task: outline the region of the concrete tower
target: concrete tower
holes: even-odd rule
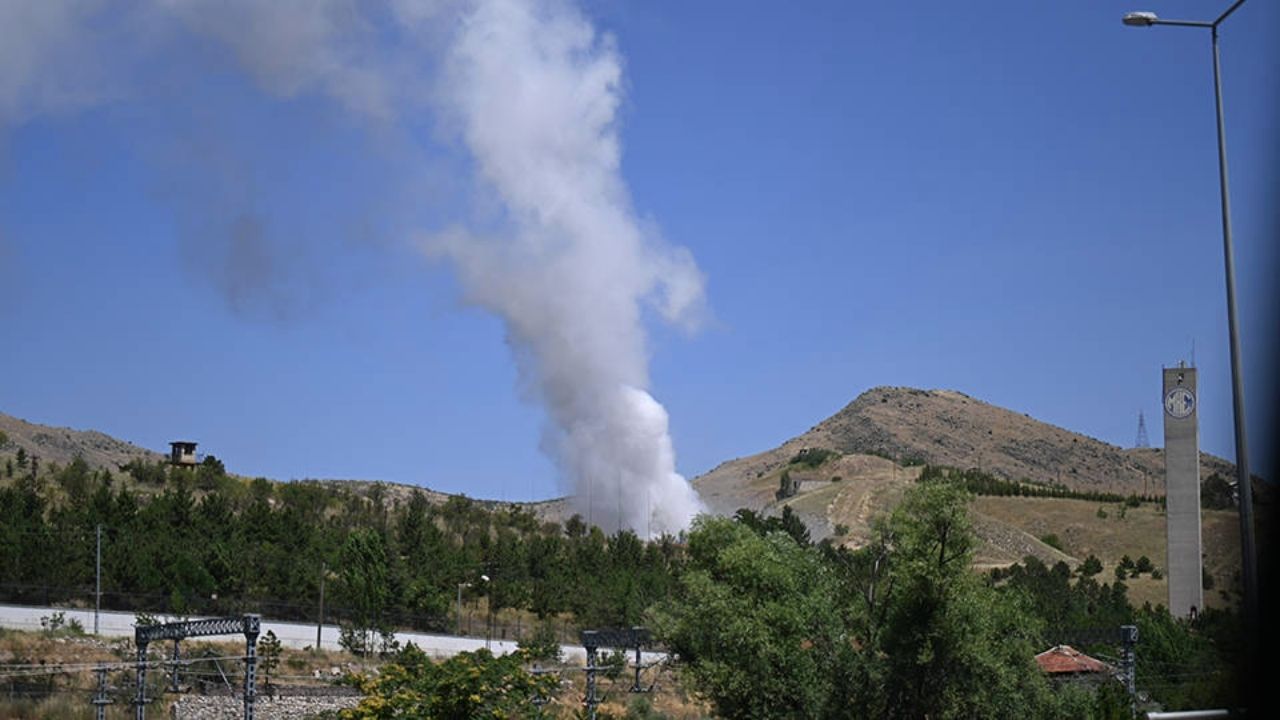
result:
[[[1181,362],[1177,368],[1163,368],[1163,415],[1166,474],[1166,495],[1168,607],[1174,617],[1185,617],[1203,608],[1201,544],[1200,491],[1198,433],[1198,402],[1195,367],[1187,368]]]

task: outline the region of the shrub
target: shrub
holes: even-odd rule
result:
[[[820,448],[803,448],[789,461],[789,465],[800,465],[812,469],[819,467],[828,460],[839,455],[837,452]]]
[[[517,642],[519,649],[525,652],[531,660],[535,660],[556,663],[561,662],[562,649],[554,628],[554,621],[548,620],[539,624],[533,633]]]
[[[1078,569],[1082,577],[1091,577],[1100,573],[1103,569],[1101,561],[1094,555],[1090,553]]]
[[[42,616],[40,620],[43,634],[50,637],[82,636],[86,633],[82,625],[75,617],[68,621],[64,611],[58,611],[46,616]]]
[[[525,655],[521,651],[497,657],[485,649],[461,653],[438,664],[434,663],[421,651],[411,643],[374,676],[358,676],[355,681],[366,697],[358,707],[343,711],[343,717],[353,720],[377,720],[394,717],[415,718],[505,718],[524,717],[535,697],[548,697],[556,692],[558,680],[554,675],[534,676],[524,670]]]
[[[1230,482],[1218,473],[1213,473],[1201,483],[1201,508],[1212,509],[1222,509],[1227,510],[1236,508],[1237,503],[1234,494],[1233,488]]]

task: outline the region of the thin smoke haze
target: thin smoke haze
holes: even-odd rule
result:
[[[233,312],[298,306],[290,292],[306,284],[290,275],[301,264],[261,262],[255,259],[328,255],[344,241],[299,231],[312,223],[245,186],[226,167],[256,168],[253,151],[217,135],[217,100],[204,97],[206,83],[180,81],[183,68],[218,67],[239,72],[271,103],[320,99],[372,138],[413,138],[400,146],[426,166],[443,151],[459,155],[469,177],[461,194],[469,200],[445,215],[436,207],[390,230],[456,269],[468,302],[500,316],[521,376],[521,392],[546,409],[542,447],[556,462],[580,512],[605,529],[620,527],[653,534],[682,530],[703,506],[687,481],[677,473],[666,411],[650,393],[646,321],[651,318],[691,330],[704,313],[704,278],[687,249],[669,245],[634,209],[621,170],[620,109],[624,66],[617,45],[568,0],[394,0],[385,4],[337,0],[174,0],[121,4],[90,0],[0,4],[0,128],[15,127],[40,116],[64,116],[106,104],[182,102],[201,112],[175,111],[158,133],[180,138],[184,168],[162,163],[157,173],[178,191],[186,224],[226,229],[222,237],[186,240]],[[408,197],[388,214],[410,219],[433,199]],[[172,73],[161,82],[138,80],[143,71]],[[403,158],[386,161],[388,176],[402,171]],[[181,87],[181,101],[156,87]],[[192,153],[192,148],[215,147],[217,152]],[[179,172],[193,177],[170,183]]]

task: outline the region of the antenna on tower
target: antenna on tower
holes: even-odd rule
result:
[[[1135,445],[1136,448],[1149,448],[1150,444],[1147,431],[1143,412],[1139,410],[1137,434]]]

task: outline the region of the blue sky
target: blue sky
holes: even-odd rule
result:
[[[691,477],[799,434],[877,384],[948,388],[1126,447],[1133,444],[1139,410],[1160,443],[1159,367],[1194,356],[1201,373],[1202,448],[1228,458],[1234,456],[1208,33],[1185,28],[1126,28],[1119,21],[1127,10],[1153,10],[1166,17],[1211,19],[1226,2],[629,3],[612,0],[582,5],[593,26],[613,36],[622,63],[621,172],[644,227],[692,253],[704,277],[708,320],[693,334],[646,316],[651,393],[668,409],[679,471]],[[183,437],[248,475],[382,479],[510,500],[557,496],[557,466],[540,450],[544,412],[524,391],[500,319],[469,304],[450,264],[424,257],[416,233],[449,223],[471,196],[455,182],[471,162],[427,114],[370,127],[321,92],[272,93],[198,43],[184,52],[122,49],[122,80],[84,104],[0,115],[0,411],[38,422],[96,429],[155,449]],[[1277,319],[1275,192],[1280,144],[1280,48],[1267,31],[1280,26],[1280,5],[1251,0],[1222,29],[1224,86],[1249,416],[1255,469],[1267,453]]]

